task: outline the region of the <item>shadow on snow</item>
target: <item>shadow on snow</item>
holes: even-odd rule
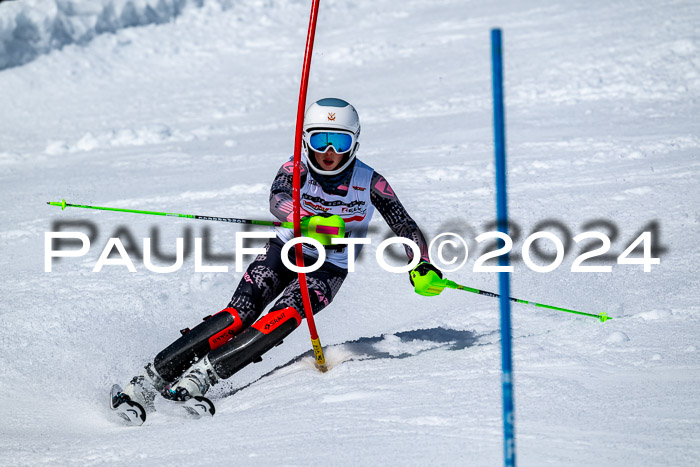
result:
[[[448,329],[440,327],[407,331],[379,336],[365,337],[339,344],[327,346],[325,352],[330,353],[335,349],[341,349],[346,356],[332,366],[353,360],[368,360],[394,358],[401,359],[415,356],[424,352],[438,349],[455,351],[478,345],[477,341],[483,335],[478,335],[472,331]],[[280,370],[306,359],[314,359],[313,351],[309,350],[243,386],[224,391],[219,397],[223,398],[231,396]],[[385,349],[387,343],[391,346],[390,350]],[[424,344],[416,347],[410,348],[416,344]],[[401,350],[402,346],[407,348]]]

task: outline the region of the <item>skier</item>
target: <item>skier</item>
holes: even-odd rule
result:
[[[154,398],[159,393],[172,400],[183,401],[202,397],[213,384],[234,374],[249,363],[259,361],[265,352],[277,345],[301,324],[305,314],[297,274],[284,267],[281,258],[281,247],[294,236],[290,229],[277,228],[276,236],[265,245],[265,253],[261,254],[250,264],[227,307],[190,330],[181,331],[183,335],[160,353],[118,394],[121,399],[137,403],[148,411],[154,410]],[[345,221],[346,237],[365,238],[374,209],[378,210],[396,235],[410,239],[420,247],[420,262],[410,274],[411,283],[422,295],[437,295],[441,289],[431,288],[430,284],[438,283],[443,275],[430,263],[425,239],[415,222],[408,214],[385,178],[356,157],[359,146],[360,122],[355,108],[344,100],[327,97],[314,103],[306,110],[303,129],[303,151],[301,177],[302,224],[319,222],[318,216],[338,215]],[[330,245],[326,247],[326,259],[320,269],[306,274],[312,310],[316,314],[331,303],[347,275],[348,261],[347,245]],[[270,193],[270,210],[275,217],[286,222],[293,220],[293,164],[291,160],[281,166],[273,182]],[[314,248],[304,245],[305,264],[314,264],[318,255]],[[258,319],[265,308],[279,296],[268,314]],[[410,262],[413,258],[413,251],[406,245],[406,253]],[[294,248],[288,254],[293,264]],[[359,253],[361,245],[356,245],[355,258]]]

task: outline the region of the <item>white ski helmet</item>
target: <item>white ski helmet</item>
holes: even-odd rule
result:
[[[358,113],[352,105],[342,99],[334,98],[325,98],[312,103],[305,112],[303,131],[304,129],[303,140],[304,146],[307,151],[309,168],[320,175],[336,175],[346,169],[354,159],[359,146],[360,125]],[[310,137],[316,130],[340,130],[339,132],[349,134],[352,138],[351,146],[338,167],[334,170],[328,171],[318,167],[312,155],[313,149],[308,142]]]

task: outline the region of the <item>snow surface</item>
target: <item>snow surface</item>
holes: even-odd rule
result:
[[[53,0],[24,0],[21,2],[4,4],[0,12],[0,69],[24,64],[43,54],[70,44],[85,44],[97,35],[111,32],[130,27],[164,23],[178,16],[189,3],[201,7],[203,0],[127,0],[95,1]]]
[[[50,207],[46,200],[233,217],[267,218],[268,185],[292,149],[296,106],[309,11],[306,1],[24,1],[0,3],[0,176],[4,206],[0,226],[0,414],[0,465],[232,464],[237,465],[491,465],[502,463],[499,321],[498,300],[450,290],[433,299],[412,292],[406,276],[384,272],[373,259],[377,244],[389,232],[379,215],[373,223],[372,243],[331,307],[316,317],[332,370],[325,374],[314,371],[304,326],[263,358],[211,391],[218,413],[210,420],[190,421],[162,409],[137,430],[119,426],[108,417],[107,395],[112,382],[126,383],[142,364],[203,317],[224,308],[241,275],[233,270],[234,234],[244,229],[224,224]],[[429,238],[446,231],[460,232],[470,243],[468,266],[448,277],[468,286],[497,291],[497,275],[470,271],[483,248],[473,241],[495,218],[489,28],[504,28],[510,216],[521,229],[514,253],[543,220],[558,220],[569,232],[551,229],[570,245],[559,269],[542,275],[516,261],[511,290],[515,297],[615,317],[608,322],[522,305],[513,305],[513,348],[518,462],[523,465],[699,465],[700,457],[698,236],[700,189],[700,3],[693,1],[466,2],[457,0],[390,2],[322,1],[308,99],[341,96],[357,106],[363,123],[361,158],[385,175]],[[108,239],[121,231],[141,248],[142,238],[159,236],[161,252],[172,254],[177,236],[211,237],[211,252],[228,256],[229,273],[196,273],[192,255],[179,272],[162,275],[149,272],[135,253],[136,274],[114,265],[90,272]],[[87,257],[54,260],[52,273],[44,273],[44,234],[67,220],[83,223],[62,230],[96,231]],[[611,273],[571,273],[570,266],[581,250],[569,238],[586,230],[600,230],[612,236]],[[654,220],[662,262],[644,274],[641,266],[615,265],[615,258]],[[96,20],[111,8],[115,13],[109,28],[98,27]],[[148,6],[163,15],[142,22]],[[137,15],[125,21],[128,4]]]

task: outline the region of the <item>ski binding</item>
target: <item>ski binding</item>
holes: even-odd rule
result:
[[[183,410],[188,417],[198,419],[205,415],[212,416],[215,414],[215,406],[211,400],[202,396],[190,396],[186,390],[179,389],[181,390],[168,389],[163,394],[164,398],[174,403],[183,409]]]

